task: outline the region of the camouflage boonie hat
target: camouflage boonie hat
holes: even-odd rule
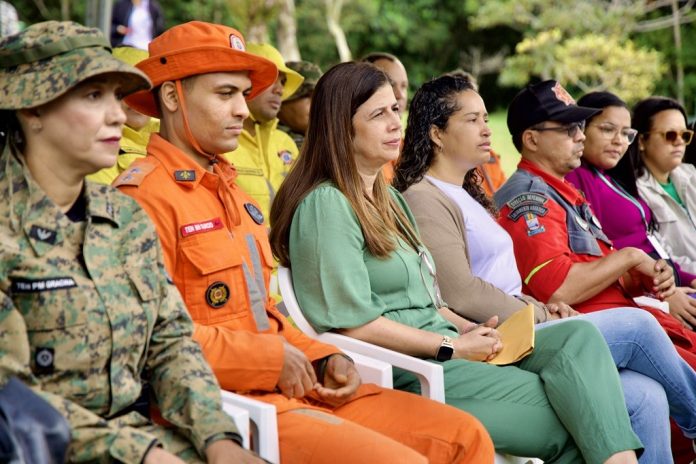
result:
[[[11,110],[35,107],[56,99],[84,80],[99,75],[109,73],[118,73],[123,83],[122,91],[124,95],[143,89],[150,89],[150,83],[145,74],[133,67],[113,57],[110,52],[111,48],[108,42],[98,29],[86,27],[74,22],[47,21],[30,26],[22,32],[0,39],[0,109]]]
[[[306,97],[311,96],[319,79],[323,74],[319,66],[313,63],[306,61],[293,61],[285,63],[287,67],[295,71],[304,77],[304,81],[297,91],[284,101],[290,101]]]

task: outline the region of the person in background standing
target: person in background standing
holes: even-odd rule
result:
[[[111,41],[113,47],[127,45],[144,50],[148,49],[149,42],[164,31],[164,19],[162,9],[157,0],[118,0],[114,5],[112,12]]]

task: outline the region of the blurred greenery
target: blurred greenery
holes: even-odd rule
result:
[[[491,110],[503,108],[526,81],[558,76],[576,97],[590,88],[606,87],[633,101],[652,92],[675,97],[675,50],[671,28],[644,33],[632,32],[639,21],[669,14],[669,8],[659,9],[647,15],[642,12],[647,0],[431,0],[345,0],[340,21],[355,59],[373,51],[386,51],[397,55],[407,68],[411,83],[411,94],[423,82],[444,72],[460,67],[478,72],[481,93]],[[161,0],[168,26],[195,19],[229,24],[245,32],[249,11],[274,4],[274,0]],[[336,46],[326,24],[326,0],[295,0],[298,43],[303,59],[316,62],[326,69],[338,61]],[[25,23],[61,18],[61,6],[73,20],[84,21],[86,0],[11,0]],[[696,29],[692,24],[682,26],[685,81],[685,101],[689,112],[693,114],[696,103]],[[278,8],[271,8],[264,15],[271,41],[275,41]]]
[[[501,158],[501,162],[502,168],[508,178],[514,172],[519,161],[520,155],[514,146],[509,132],[507,128],[506,119],[506,110],[499,110],[489,114],[489,126],[492,132],[491,139],[492,148]]]

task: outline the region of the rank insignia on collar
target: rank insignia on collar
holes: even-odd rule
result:
[[[174,173],[174,177],[176,181],[195,181],[196,177],[196,173],[195,170],[176,170]]]
[[[206,290],[205,298],[208,305],[215,309],[220,308],[226,304],[229,299],[230,295],[229,289],[228,285],[220,281],[218,281],[211,284]]]
[[[55,244],[57,234],[55,230],[53,230],[34,225],[32,225],[29,234],[30,237],[40,241],[45,242],[51,244]]]
[[[248,213],[255,223],[259,225],[263,224],[264,220],[263,214],[255,204],[249,203],[244,203],[244,207]]]

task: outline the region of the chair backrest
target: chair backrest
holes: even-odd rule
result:
[[[301,310],[294,291],[290,269],[280,266],[278,268],[278,285],[283,298],[283,302],[288,313],[297,328],[310,337],[315,339],[319,338],[319,335],[307,320]]]

